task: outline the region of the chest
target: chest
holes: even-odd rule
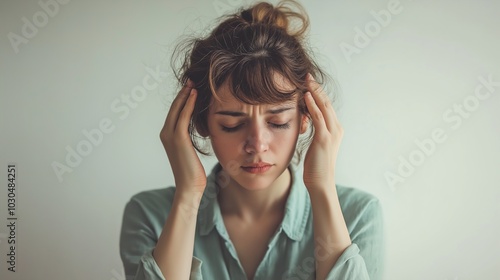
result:
[[[253,278],[258,267],[267,252],[269,242],[270,242],[278,227],[281,222],[281,219],[271,219],[266,221],[262,221],[258,223],[242,223],[234,219],[228,218],[224,218],[225,225],[231,240],[234,246],[238,256],[238,258],[249,280]]]

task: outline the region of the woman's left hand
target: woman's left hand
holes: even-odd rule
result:
[[[304,162],[304,172],[303,177],[304,183],[309,192],[314,191],[336,191],[334,175],[335,171],[335,165],[338,152],[343,135],[343,129],[338,120],[330,100],[319,84],[315,81],[311,74],[308,74],[307,80],[307,84],[309,91],[305,97],[305,102],[312,119],[315,130],[312,142],[306,154]]]

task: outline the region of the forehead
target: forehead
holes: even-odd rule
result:
[[[211,106],[210,107],[214,110],[230,107],[234,109],[243,109],[244,107],[257,106],[244,103],[234,97],[231,91],[228,79],[217,89],[217,94],[220,99],[220,101],[215,98],[212,98]],[[275,85],[280,91],[289,92],[293,91],[296,87],[286,79],[280,74],[274,74],[273,78]],[[294,99],[290,101],[286,101],[278,104],[263,104],[258,106],[267,107],[281,105],[293,105],[297,104],[297,95],[295,95]]]

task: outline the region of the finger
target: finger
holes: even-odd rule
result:
[[[311,74],[308,74],[307,80],[309,89],[312,95],[314,101],[321,112],[322,113],[326,128],[331,132],[333,132],[336,126],[335,121],[336,123],[336,116],[333,107],[329,98],[322,88],[320,84],[315,81]]]
[[[324,133],[328,133],[328,129],[325,122],[323,114],[318,106],[314,100],[313,95],[309,92],[307,92],[305,98],[306,103],[307,107],[312,119],[314,128],[315,128],[315,134],[321,135],[322,137]]]
[[[167,115],[163,130],[170,135],[174,132],[176,124],[177,123],[180,111],[182,110],[189,95],[190,90],[192,89],[194,85],[189,79],[188,81],[181,89],[172,103],[172,104]]]
[[[191,89],[190,93],[184,107],[183,108],[179,116],[177,124],[175,129],[178,134],[179,130],[181,132],[187,132],[191,117],[194,110],[194,109],[197,93],[196,89]]]

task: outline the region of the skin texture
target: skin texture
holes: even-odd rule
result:
[[[295,101],[289,104],[269,105],[250,105],[237,102],[223,86],[217,91],[222,97],[222,103],[214,102],[209,115],[209,135],[201,135],[210,137],[215,154],[230,179],[223,184],[218,197],[226,226],[233,241],[248,277],[252,280],[256,267],[262,258],[268,239],[282,220],[284,206],[290,186],[291,178],[287,166],[292,158],[299,133],[305,133],[308,124],[306,116],[300,114]],[[172,208],[154,251],[153,255],[166,279],[189,279],[197,212],[203,191],[206,185],[206,174],[190,142],[187,128],[193,111],[196,94],[192,83],[188,82],[179,93],[172,105],[160,135],[173,171],[177,188]],[[314,138],[304,160],[304,183],[310,195],[313,210],[316,266],[316,279],[324,279],[338,258],[351,242],[343,217],[335,188],[334,171],[338,151],[343,134],[343,130],[338,120],[328,97],[309,74],[307,82],[310,93],[306,93],[306,102],[315,130]],[[252,174],[242,171],[241,167],[258,160],[274,164],[265,174]],[[246,116],[241,118],[217,115],[220,110],[245,112]],[[266,114],[267,110],[284,107],[294,108],[276,115]],[[290,90],[290,84],[276,76],[277,85]],[[238,130],[231,132],[224,131],[221,126],[234,127],[241,124]],[[289,122],[289,127],[285,129],[274,128],[271,124],[283,124]]]
[[[291,176],[287,168],[294,154],[299,133],[304,133],[307,128],[307,117],[300,114],[296,99],[291,102],[275,105],[249,105],[236,100],[231,94],[226,83],[217,91],[221,98],[222,102],[214,101],[210,109],[208,123],[209,135],[214,152],[224,171],[230,175],[231,180],[227,182],[220,182],[221,190],[219,199],[223,213],[235,215],[243,220],[252,221],[276,211],[276,204],[283,204],[290,186]],[[274,165],[265,174],[252,174],[244,171],[241,167],[258,161],[263,161]],[[233,111],[245,113],[246,116],[239,117],[216,114],[221,111]],[[282,89],[289,90],[294,89],[291,85],[276,77],[277,85]],[[266,113],[267,110],[279,109],[280,108],[291,108],[277,114]],[[236,131],[230,132],[224,131],[223,127],[238,127]],[[274,126],[288,124],[287,128],[279,128]]]

